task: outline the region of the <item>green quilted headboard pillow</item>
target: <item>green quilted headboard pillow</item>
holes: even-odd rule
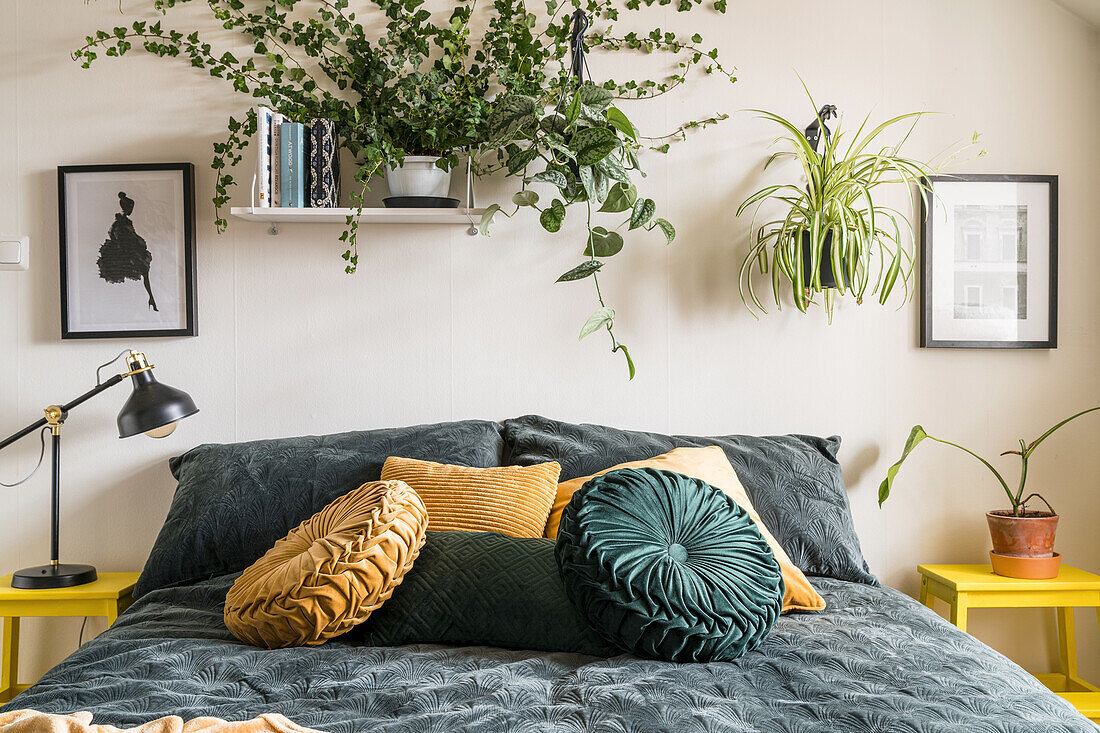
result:
[[[672,661],[697,662],[733,660],[760,645],[780,616],[784,588],[779,564],[751,517],[727,495],[702,481],[667,471],[646,468],[617,470],[591,480],[575,493],[564,512],[556,546],[556,556],[567,596],[601,636],[616,647],[641,656]]]
[[[554,541],[547,538],[517,538],[491,532],[429,531],[417,559],[391,597],[363,623],[348,632],[341,640],[372,646],[392,646],[422,643],[579,653],[598,656],[615,656],[618,650],[603,642],[565,595],[554,555]]]

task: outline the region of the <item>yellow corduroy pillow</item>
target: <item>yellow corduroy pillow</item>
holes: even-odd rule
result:
[[[768,530],[755,510],[726,455],[719,446],[678,448],[654,458],[620,464],[588,476],[576,478],[560,483],[545,530],[545,537],[556,538],[562,514],[572,495],[591,479],[617,469],[649,467],[674,472],[702,480],[720,490],[730,497],[748,513],[771,548],[781,568],[785,586],[785,592],[782,612],[823,610],[826,604],[823,598],[816,592],[800,569],[795,566],[785,551]]]
[[[423,544],[429,516],[419,497],[408,485],[395,481],[370,482],[332,502],[280,540],[237,579],[227,594],[223,618],[228,629],[242,641],[269,649],[305,645],[318,645],[364,621],[391,596],[418,555]]]
[[[381,475],[383,480],[397,480],[405,482],[418,493],[428,511],[433,531],[489,531],[517,537],[537,538],[542,536],[557,489],[560,465],[554,461],[535,465],[480,468],[451,465],[398,457],[390,457],[385,460]]]

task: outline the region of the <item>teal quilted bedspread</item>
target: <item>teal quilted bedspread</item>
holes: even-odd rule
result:
[[[563,653],[508,651],[494,648],[429,646],[369,647],[333,641],[319,647],[267,651],[239,644],[222,625],[222,602],[234,576],[225,576],[187,586],[157,590],[140,599],[112,628],[80,649],[6,706],[53,712],[92,711],[97,722],[126,727],[171,713],[189,719],[206,715],[238,720],[278,711],[299,723],[333,733],[409,731],[601,731],[627,733],[648,731],[883,732],[1096,732],[1095,728],[1011,661],[959,631],[904,595],[887,588],[816,577],[814,582],[829,604],[824,613],[784,615],[762,646],[731,663],[668,663],[620,656],[607,659]]]

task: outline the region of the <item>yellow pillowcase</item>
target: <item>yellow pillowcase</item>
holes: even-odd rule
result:
[[[224,607],[224,620],[228,629],[238,638],[250,644],[271,649],[292,646],[320,644],[365,621],[392,594],[414,562],[425,539],[429,515],[414,491],[401,482],[370,482],[342,496],[292,530],[239,577],[228,592]]]
[[[517,537],[538,538],[542,536],[558,486],[560,465],[554,461],[530,466],[514,466],[479,468],[451,465],[398,457],[390,457],[384,462],[381,479],[404,481],[417,492],[427,509],[433,531],[489,531]]]
[[[785,586],[782,612],[796,611],[819,611],[825,608],[825,601],[813,588],[803,573],[793,563],[787,554],[767,529],[754,508],[723,450],[718,446],[678,448],[651,459],[624,463],[588,476],[572,479],[559,484],[545,532],[545,537],[556,538],[563,511],[574,493],[592,478],[619,469],[648,467],[678,473],[701,480],[720,490],[730,497],[749,514],[770,546],[781,568]],[[435,520],[432,514],[433,528]]]

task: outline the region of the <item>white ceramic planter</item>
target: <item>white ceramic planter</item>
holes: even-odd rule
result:
[[[386,179],[391,196],[398,197],[417,196],[448,197],[452,171],[440,169],[435,163],[440,159],[435,156],[406,156],[402,165],[396,169],[386,165]]]

